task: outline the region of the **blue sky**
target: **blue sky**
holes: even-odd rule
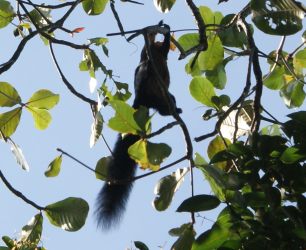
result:
[[[17,63],[7,72],[2,75],[0,81],[6,81],[14,85],[24,100],[28,99],[36,90],[44,88],[60,94],[60,102],[51,112],[53,119],[48,129],[44,131],[35,130],[31,114],[23,112],[20,125],[13,137],[14,141],[22,148],[30,167],[30,172],[22,171],[16,163],[8,145],[4,143],[0,143],[1,159],[1,169],[13,186],[35,202],[43,206],[71,196],[86,199],[91,207],[86,225],[79,232],[69,233],[53,226],[45,218],[42,242],[47,249],[119,249],[134,248],[132,241],[141,240],[153,249],[169,249],[175,239],[168,235],[169,230],[189,221],[189,214],[179,214],[174,211],[182,201],[190,196],[189,176],[177,193],[170,208],[164,212],[156,212],[150,204],[154,198],[153,190],[155,185],[160,178],[174,171],[175,167],[140,180],[134,186],[123,221],[118,229],[105,233],[97,229],[93,215],[95,199],[102,184],[92,173],[64,156],[61,174],[55,178],[46,178],[43,174],[51,160],[59,154],[55,148],[62,148],[94,168],[96,163],[101,157],[110,155],[102,140],[97,143],[93,149],[89,148],[90,127],[92,122],[92,116],[88,105],[80,101],[67,90],[57,73],[52,61],[48,47],[43,44],[37,37],[27,45]],[[212,131],[213,121],[205,122],[200,118],[206,109],[189,96],[189,84],[191,77],[186,75],[184,69],[187,60],[178,61],[178,51],[170,53],[168,62],[171,78],[171,91],[176,97],[178,106],[183,109],[182,118],[187,122],[192,138]],[[195,28],[194,20],[184,1],[178,1],[170,13],[162,14],[155,9],[151,0],[143,6],[134,5],[117,1],[117,9],[126,30],[135,29],[158,23],[162,19],[174,29]],[[139,57],[143,44],[143,39],[138,37],[129,45],[121,36],[110,37],[109,50],[110,58],[102,57],[103,62],[119,76],[118,80],[133,85],[134,71],[139,61]],[[21,229],[38,211],[10,193],[5,187],[1,184],[0,234],[18,238]],[[92,17],[87,16],[80,6],[67,22],[66,27],[72,29],[79,27],[85,27],[84,31],[72,38],[67,34],[59,35],[59,38],[68,39],[76,43],[84,43],[88,38],[105,37],[107,33],[119,31],[108,5],[103,15]],[[88,86],[89,78],[88,74],[78,70],[78,65],[82,58],[82,52],[61,46],[55,46],[55,52],[63,70],[71,83],[82,93],[96,99],[96,95],[90,94]],[[246,58],[236,60],[226,68],[228,76],[227,88],[217,93],[225,93],[234,98],[238,96],[244,87],[247,64]],[[173,152],[167,161],[168,164],[184,155],[185,147],[181,132],[177,127],[153,140],[160,142],[165,142],[172,146]],[[6,61],[14,51],[20,40],[12,35],[13,26],[0,30],[0,63]],[[282,121],[288,112],[279,95],[264,88],[263,104]],[[196,4],[206,5],[227,15],[241,9],[248,1],[230,1],[226,4],[217,5],[215,1],[195,1]],[[255,31],[255,37],[258,47],[267,53],[278,47],[279,37],[269,37],[259,31]],[[195,193],[211,193],[210,189],[199,171],[195,171]],[[168,117],[160,117],[156,115],[153,120],[153,131],[173,120]],[[198,218],[196,227],[199,234],[212,225],[210,220]],[[114,142],[117,134],[105,126],[102,132],[111,146]],[[207,142],[194,143],[195,152],[206,155]],[[294,38],[288,37],[286,47],[290,51],[294,45],[300,43],[300,35]],[[208,219],[214,220],[217,211],[202,213]],[[108,119],[113,113],[107,108],[100,111]],[[188,162],[182,162],[177,167],[188,167]],[[98,81],[102,81],[104,77],[98,74]],[[182,34],[174,34],[178,37]],[[265,73],[267,68],[263,67]]]

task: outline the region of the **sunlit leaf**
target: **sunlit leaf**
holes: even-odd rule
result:
[[[192,48],[193,47],[197,46],[199,43],[199,34],[197,33],[191,33],[189,34],[185,34],[181,36],[178,40],[178,41],[180,45],[185,51]]]
[[[304,88],[304,84],[298,81],[292,81],[283,87],[280,92],[282,98],[287,107],[292,108],[296,107],[300,107],[304,102],[306,95],[306,94],[303,88]]]
[[[61,155],[59,156],[58,156],[49,164],[47,169],[44,174],[45,174],[46,177],[53,177],[58,176],[59,173],[61,168],[62,160],[62,155]]]
[[[36,215],[28,222],[28,224],[22,228],[21,235],[21,241],[34,243],[36,246],[40,241],[42,232],[43,222],[43,217],[40,213]]]
[[[80,198],[69,197],[63,200],[49,205],[45,207],[45,212],[50,223],[67,231],[76,231],[83,227],[85,223],[88,213],[89,207],[86,201]]]
[[[194,77],[191,82],[189,88],[190,92],[194,99],[195,99],[205,105],[211,107],[215,107],[215,105],[212,101],[212,97],[217,95],[216,94],[214,88],[211,82],[205,78],[203,77]]]
[[[17,91],[13,86],[6,82],[0,82],[0,106],[3,107],[11,107],[21,102],[21,99]]]
[[[282,67],[274,67],[273,71],[267,74],[264,78],[263,84],[268,88],[274,90],[280,89],[284,86],[285,82],[284,76],[285,72],[285,69],[283,65]]]
[[[5,27],[6,26],[12,21],[15,15],[15,14],[14,10],[9,1],[4,0],[0,0],[0,29]]]
[[[110,0],[84,0],[83,2],[82,0],[82,5],[85,12],[89,15],[98,15],[102,13],[105,9],[106,6],[109,1]]]
[[[46,109],[48,110],[53,108],[59,101],[59,95],[57,94],[55,94],[50,91],[45,89],[41,89],[34,93],[31,98],[30,98],[26,104],[27,107],[32,107],[40,109]]]
[[[213,12],[209,7],[205,6],[200,6],[199,9],[199,11],[206,25],[209,24],[216,24],[216,25],[220,24],[221,21],[223,17],[222,13],[217,11],[218,12]]]
[[[212,159],[214,155],[221,151],[226,149],[228,144],[229,145],[232,143],[226,138],[224,138],[225,142],[219,135],[212,140],[210,142],[207,148],[207,153],[209,158]],[[227,163],[225,162],[219,162],[215,164],[222,169],[224,169],[227,165]],[[225,144],[226,142],[226,146]]]
[[[102,116],[100,112],[96,112],[95,116],[94,121],[91,127],[90,144],[91,149],[99,139],[102,132],[103,126],[104,121]]]
[[[22,111],[22,108],[16,108],[12,110],[1,114],[0,115],[0,130],[2,134],[6,137],[10,137],[16,130],[16,129],[19,124]]]
[[[119,132],[124,133],[128,133],[137,134],[137,131],[141,131],[141,129],[138,125],[134,119],[134,114],[136,110],[124,102],[122,101],[112,100],[114,101],[110,101],[111,106],[113,107],[116,112],[114,117],[110,119],[108,125],[113,129]]]
[[[223,64],[224,63],[220,63],[220,64],[216,66],[213,70],[207,70],[205,73],[205,75],[209,81],[213,84],[214,87],[220,89],[224,89],[227,80],[225,68]]]
[[[268,0],[270,1],[262,0],[252,0],[251,3],[252,15],[252,19],[256,26],[262,31],[269,34],[276,35],[291,35],[296,33],[303,28],[302,21],[304,17],[304,13],[297,5],[293,0]]]
[[[29,171],[29,166],[21,149],[17,144],[10,139],[10,140],[7,141],[11,144],[11,150],[15,157],[18,164],[21,166],[23,170]]]
[[[140,166],[141,168],[145,169],[149,168],[154,171],[158,170],[160,168],[160,164],[171,154],[171,149],[167,144],[161,143],[152,143],[146,140],[139,140],[131,146],[129,147],[128,152],[131,158],[137,162]]]
[[[208,49],[205,51],[200,53],[199,57],[198,58],[198,63],[200,70],[213,70],[217,67],[216,66],[223,62],[224,56],[224,51],[220,38],[216,35],[208,37]]]
[[[108,38],[100,37],[95,37],[97,38],[92,38],[88,40],[90,44],[93,44],[97,46],[103,45],[107,44],[109,40]]]
[[[157,10],[162,11],[160,12],[167,13],[169,11],[170,11],[174,4],[175,4],[176,0],[154,0],[154,4]]]
[[[283,152],[280,158],[281,161],[286,164],[293,164],[302,160],[303,162],[306,158],[306,154],[305,150],[301,149],[297,147],[289,147]]]
[[[153,204],[154,208],[159,211],[163,211],[167,209],[170,205],[173,198],[174,194],[178,189],[182,183],[184,179],[184,177],[188,170],[189,169],[185,168],[183,169],[177,169],[177,171],[172,173],[171,175],[166,176],[159,180],[159,181],[155,187],[154,192],[156,195],[155,200],[154,198]]]
[[[52,118],[48,110],[44,109],[42,109],[34,107],[27,107],[27,110],[31,113],[34,120],[35,127],[40,130],[42,130],[46,129],[49,125],[52,119]]]
[[[183,201],[179,207],[177,208],[177,212],[197,212],[211,210],[219,206],[220,202],[221,201],[214,196],[210,195],[196,195],[194,196],[189,198]]]
[[[293,60],[293,64],[295,69],[300,70],[304,68],[306,68],[306,48],[303,48],[305,49],[299,51],[294,55]]]

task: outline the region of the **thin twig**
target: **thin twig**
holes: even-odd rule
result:
[[[91,106],[92,110],[94,110],[94,106],[95,108],[98,104],[97,102],[87,97],[76,91],[74,87],[72,85],[66,78],[61,69],[58,63],[53,50],[52,42],[49,42],[49,46],[52,58],[60,75],[62,79],[62,80],[66,86],[71,92],[72,93],[79,98],[85,102],[89,103]]]
[[[156,131],[144,137],[148,139],[149,138],[151,138],[162,133],[167,130],[172,128],[173,127],[177,125],[178,125],[180,124],[176,121],[169,123],[163,127]]]
[[[115,4],[114,0],[111,0],[110,3],[110,5],[111,9],[116,21],[119,28],[121,34],[125,33],[124,32],[124,29],[121,21],[117,11],[116,12]]]
[[[15,189],[5,177],[0,169],[0,177],[3,182],[10,191],[18,197],[20,198],[28,204],[32,206],[41,211],[45,209],[44,207],[40,206],[34,202],[30,200],[19,191]]]

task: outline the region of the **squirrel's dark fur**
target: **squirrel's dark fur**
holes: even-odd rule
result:
[[[97,199],[96,212],[98,225],[103,229],[109,229],[117,225],[121,218],[134,182],[128,180],[134,177],[136,170],[136,162],[129,157],[128,152],[128,148],[141,138],[139,136],[128,134],[123,137],[119,135],[113,150],[112,160],[109,165],[108,180],[120,181],[117,183],[105,183],[100,192]],[[167,57],[170,47],[170,28],[168,33],[164,35],[164,42],[155,42],[155,34],[148,34],[149,48],[145,46],[142,51],[139,66],[136,68],[134,84],[135,90],[135,96],[133,108],[137,109],[141,106],[155,109],[162,115],[170,115],[171,113],[167,101],[163,98],[162,93],[158,84],[159,79],[156,75],[151,62],[148,57],[148,49],[149,49],[152,59],[167,90],[169,89],[170,79],[167,64]],[[174,104],[175,104],[175,97],[168,92]],[[176,108],[176,112],[181,113],[180,109]],[[169,27],[165,25],[163,27]]]

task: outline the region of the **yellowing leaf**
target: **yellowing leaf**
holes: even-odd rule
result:
[[[53,108],[59,101],[59,95],[57,94],[55,94],[48,90],[44,89],[40,90],[39,90],[33,94],[26,104],[27,107],[32,107],[40,109],[46,109],[48,110]]]
[[[52,119],[52,118],[50,114],[47,109],[42,109],[34,107],[27,107],[27,110],[31,113],[34,120],[35,127],[40,130],[42,130],[46,129],[49,125]]]
[[[146,169],[148,168],[154,171],[158,170],[160,167],[160,165],[164,160],[166,158],[171,154],[171,148],[166,144],[162,143],[156,144],[158,143],[152,143],[146,140],[139,140],[131,146],[129,147],[128,152],[131,158],[135,160],[140,166],[141,168]]]
[[[12,110],[1,114],[0,115],[0,130],[2,134],[6,137],[8,137],[12,135],[15,131],[20,121],[21,114],[22,110],[22,108],[16,108]]]
[[[17,91],[13,86],[6,82],[0,82],[0,106],[5,107],[11,107],[21,102],[21,99]]]

